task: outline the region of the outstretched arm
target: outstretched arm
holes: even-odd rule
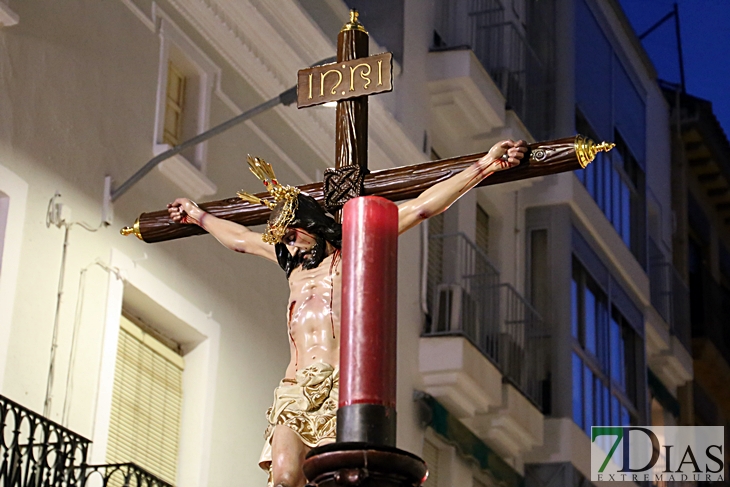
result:
[[[525,142],[521,140],[517,142],[506,140],[494,145],[487,154],[465,170],[444,181],[433,186],[414,199],[399,205],[399,234],[404,232],[425,220],[444,211],[463,195],[495,171],[506,169],[518,165],[527,150]],[[501,157],[507,155],[506,159]]]
[[[263,242],[260,234],[252,231],[242,225],[215,217],[198,207],[196,203],[186,198],[178,198],[172,203],[167,205],[169,214],[172,220],[178,223],[189,224],[197,224],[211,234],[222,244],[232,250],[243,253],[248,253],[266,258],[275,262],[277,261],[274,246]]]

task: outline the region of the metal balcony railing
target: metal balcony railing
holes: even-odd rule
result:
[[[553,72],[554,40],[553,23],[550,19],[553,13],[551,9],[544,11],[546,2],[525,1],[521,14],[516,12],[513,5],[508,12],[500,0],[440,0],[434,43],[434,49],[470,48],[498,87],[507,101],[508,107],[514,110],[534,136],[538,139],[549,137],[552,123],[554,79]]]
[[[500,321],[503,331],[501,335],[501,351],[499,363],[506,377],[542,410],[545,398],[544,393],[550,378],[549,373],[549,364],[550,334],[543,319],[530,303],[509,284],[500,284]]]
[[[428,334],[449,334],[459,331],[487,356],[496,363],[498,355],[497,340],[498,328],[499,274],[483,252],[462,233],[447,235],[437,235],[429,238],[429,264],[428,289],[430,297],[431,322],[427,330]]]
[[[90,441],[60,425],[0,395],[0,487],[174,487],[133,463],[110,465],[86,465]]]
[[[429,264],[428,287],[432,294],[429,303],[430,317],[423,336],[459,335],[466,338],[486,357],[495,364],[505,377],[539,408],[543,410],[544,392],[549,376],[549,330],[539,314],[510,284],[499,283],[499,274],[483,252],[462,234],[432,236],[429,240]]]
[[[84,479],[87,487],[173,487],[173,485],[164,481],[133,463],[127,463],[123,464],[113,464],[107,465],[87,466],[84,471],[85,475]]]
[[[653,239],[649,238],[648,246],[649,258],[650,298],[653,306],[664,320],[669,324],[671,333],[677,337],[687,350],[691,352],[691,326],[689,308],[689,291],[676,269],[666,258]]]
[[[85,464],[90,441],[28,409],[0,395],[0,485],[4,487],[59,486],[83,485],[83,475],[81,470]]]

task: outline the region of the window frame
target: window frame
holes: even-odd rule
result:
[[[603,408],[608,405],[608,410],[605,414],[612,424],[617,420],[624,425],[623,410],[627,412],[630,424],[636,424],[640,417],[638,406],[638,362],[636,342],[639,338],[638,334],[612,301],[611,296],[592,275],[577,255],[573,254],[571,276],[571,400],[571,419],[590,436],[590,426],[596,425],[595,419],[599,414],[603,415]],[[585,340],[585,307],[582,290],[593,288],[601,294],[596,302],[604,301],[607,314],[603,331],[596,322],[596,338],[605,335],[602,343],[597,339],[596,354],[588,349]],[[619,324],[622,336],[629,336],[624,349],[623,369],[626,376],[625,387],[615,381],[612,375],[613,362],[611,355],[611,322],[613,316],[620,316]],[[580,390],[580,422],[576,421],[576,358],[581,365]],[[590,392],[591,425],[587,422],[588,411],[586,374],[590,374],[591,381]],[[596,395],[597,383],[608,391],[608,398]],[[573,335],[574,309],[578,316],[578,336]],[[577,306],[573,303],[574,293],[574,283],[577,283]]]
[[[124,282],[113,274],[109,275],[102,349],[97,382],[97,395],[92,439],[94,446],[90,455],[90,464],[105,464],[111,412],[114,377],[122,307],[131,310],[136,306],[152,306],[147,310],[159,317],[166,316],[167,320],[155,320],[160,332],[182,344],[186,365],[183,374],[184,393],[177,480],[176,485],[209,485],[209,456],[213,427],[214,403],[220,348],[221,325],[153,274],[135,263],[129,256],[114,248],[111,256],[110,267],[118,269],[125,277]]]
[[[186,102],[188,106],[183,117],[183,125],[182,142],[209,129],[210,113],[213,92],[217,90],[221,74],[221,70],[161,9],[155,8],[155,16],[159,19],[157,31],[160,39],[160,53],[156,94],[156,103],[152,151],[155,156],[168,150],[172,147],[164,141],[167,100],[168,69],[171,61],[186,75]],[[173,156],[158,165],[158,169],[192,198],[196,199],[217,193],[217,186],[206,177],[208,146],[206,140],[189,149]]]
[[[2,391],[5,372],[10,343],[10,336],[21,256],[28,192],[28,183],[0,163],[0,193],[5,195],[7,206],[4,219],[5,223],[5,229],[2,236],[3,240],[0,251],[0,391]]]
[[[612,152],[597,154],[595,161],[586,168],[574,171],[574,173],[626,246],[645,270],[648,264],[646,230],[647,211],[645,171],[627,143],[618,128],[614,127],[613,136],[617,146]],[[575,117],[576,130],[594,140],[600,139],[582,110],[576,106]],[[624,208],[622,195],[624,188],[628,193],[628,209]]]

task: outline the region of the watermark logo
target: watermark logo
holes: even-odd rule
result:
[[[724,427],[709,426],[697,427],[659,427],[639,426],[621,427],[595,426],[591,429],[591,481],[725,481],[724,464],[725,452],[724,437]]]

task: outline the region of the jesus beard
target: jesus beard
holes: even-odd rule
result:
[[[299,250],[296,257],[301,263],[303,269],[312,269],[317,267],[323,261],[326,256],[327,246],[326,240],[321,235],[313,235],[315,243],[309,250],[303,251]]]

